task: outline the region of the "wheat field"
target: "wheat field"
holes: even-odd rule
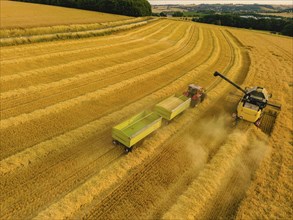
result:
[[[158,19],[136,27],[104,36],[62,40],[1,47],[1,126],[0,185],[1,219],[159,219],[256,219],[277,218],[288,219],[292,214],[292,88],[293,84],[292,71],[293,42],[291,38],[231,28],[165,19]],[[159,102],[175,93],[183,92],[191,82],[207,88],[208,98],[198,107],[188,110],[138,144],[132,153],[125,155],[123,148],[112,145],[111,127],[145,109],[151,109]],[[232,124],[231,114],[235,111],[237,100],[228,98],[230,93],[240,94],[230,85],[212,76],[216,69],[243,87],[256,85],[263,86],[273,94],[273,101],[282,104],[282,110],[279,114],[272,135],[268,136],[252,125],[244,122],[235,128]],[[128,17],[127,24],[144,21],[132,20]],[[116,22],[125,22],[118,16]]]

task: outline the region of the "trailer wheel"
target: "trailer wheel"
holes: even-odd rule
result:
[[[118,145],[118,142],[115,140],[112,141],[113,145]]]
[[[129,152],[132,152],[132,147],[125,147],[125,151],[128,155]]]

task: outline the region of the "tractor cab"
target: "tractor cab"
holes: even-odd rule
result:
[[[204,100],[205,96],[204,89],[200,86],[194,84],[190,84],[188,87],[188,90],[185,92],[184,93],[185,96],[191,98],[191,102],[190,106],[193,107],[194,107],[198,104]]]

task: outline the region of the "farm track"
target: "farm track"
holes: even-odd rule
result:
[[[230,121],[221,114],[233,112],[235,102],[226,103],[226,94],[235,90],[230,86],[220,80],[215,80],[212,74],[215,70],[223,73],[240,85],[258,79],[257,74],[247,74],[262,68],[266,63],[261,60],[258,68],[249,53],[255,49],[249,44],[258,38],[250,36],[248,43],[242,40],[238,31],[186,22],[161,20],[139,28],[105,37],[58,42],[23,45],[13,51],[12,47],[4,48],[3,64],[7,69],[2,83],[9,83],[1,94],[1,147],[0,175],[1,205],[0,219],[34,218],[39,219],[65,218],[102,219],[141,218],[156,219],[168,216],[184,218],[200,216],[209,219],[219,216],[224,219],[234,218],[257,166],[253,156],[247,149],[250,145],[255,146],[245,139],[247,134],[237,136],[229,125]],[[112,146],[111,127],[119,122],[140,111],[152,108],[154,104],[175,93],[184,91],[190,82],[204,86],[208,91],[208,98],[198,108],[188,110],[147,138],[130,155],[123,155],[123,148]],[[270,175],[278,179],[285,168],[279,164],[286,159],[286,155],[274,153],[272,161],[275,170],[269,169]],[[263,51],[269,51],[276,47],[279,55],[283,53],[288,61],[292,56],[272,40],[272,46]],[[281,62],[280,57],[270,54],[270,62]],[[251,130],[251,126],[239,127],[244,133]],[[249,171],[247,176],[241,175],[240,168]],[[21,80],[31,81],[20,85]],[[240,144],[230,145],[241,139]],[[52,56],[52,62],[44,60]],[[206,181],[201,178],[213,176]],[[22,54],[26,54],[25,60],[21,59]],[[68,58],[57,60],[68,54]],[[62,69],[69,73],[60,74]],[[81,69],[75,68],[81,64]]]

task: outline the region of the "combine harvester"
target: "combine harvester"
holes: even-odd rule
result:
[[[225,80],[244,93],[244,96],[240,100],[237,106],[236,114],[234,112],[236,124],[240,120],[242,119],[246,121],[254,123],[258,127],[260,127],[263,132],[270,135],[272,131],[278,112],[271,109],[265,111],[266,106],[269,106],[279,110],[282,109],[280,105],[269,103],[268,100],[273,96],[268,93],[266,89],[261,87],[257,87],[245,88],[245,90],[218,72],[214,72],[214,76],[219,76]]]
[[[202,87],[192,84],[188,86],[188,91],[184,92],[183,95],[174,95],[164,100],[156,105],[154,109],[154,112],[150,111],[144,111],[136,115],[117,125],[112,128],[112,136],[114,145],[122,145],[127,153],[131,151],[135,144],[156,130],[161,127],[163,118],[167,124],[173,119],[188,108],[190,107],[194,107],[198,104],[204,100],[205,94],[204,90]]]

